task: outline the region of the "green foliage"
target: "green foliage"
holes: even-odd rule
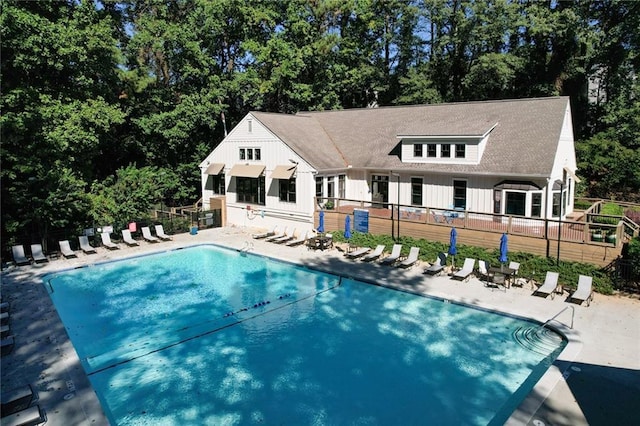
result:
[[[591,202],[584,200],[576,200],[574,203],[574,209],[577,210],[586,210],[590,208],[592,204]]]
[[[576,289],[579,275],[593,276],[594,290],[602,294],[612,294],[614,290],[614,284],[610,276],[602,269],[592,264],[576,262],[561,262],[557,265],[556,259],[544,257],[522,252],[509,252],[508,259],[520,263],[519,276],[531,278],[538,282],[543,282],[547,271],[559,272],[559,283],[571,289]],[[403,255],[407,255],[411,247],[415,246],[420,248],[419,260],[429,263],[434,262],[438,254],[442,252],[447,253],[449,247],[448,244],[405,236],[401,236],[398,242],[403,245]],[[466,257],[481,260],[486,260],[495,265],[499,265],[499,248],[489,249],[458,244],[455,259],[455,265],[460,267]],[[384,244],[388,252],[396,242],[389,235],[376,235],[354,232],[348,242],[357,246],[374,248],[379,244]],[[339,231],[332,233],[336,242],[345,242],[344,233]],[[640,259],[640,240],[638,240],[632,251]]]
[[[632,272],[633,276],[640,277],[640,237],[634,237],[628,244],[627,252],[625,258],[630,261],[633,269]]]
[[[117,229],[121,229],[130,221],[136,219],[148,220],[150,211],[157,202],[163,199],[165,192],[176,186],[176,175],[168,169],[160,169],[153,167],[136,168],[132,165],[126,168],[118,170],[115,178],[108,178],[103,182],[94,184],[91,193],[91,215],[94,222],[100,225],[114,225]]]
[[[622,216],[624,211],[623,207],[615,203],[609,202],[602,205],[601,214],[608,215],[613,215]]]

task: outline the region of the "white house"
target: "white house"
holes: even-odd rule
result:
[[[219,196],[225,199],[227,225],[268,228],[286,223],[302,232],[313,228],[316,197],[323,200],[335,198],[424,207],[556,219],[560,213],[565,216],[573,211],[576,163],[570,105],[568,97],[541,98],[327,111],[290,114],[252,112],[246,115],[201,164],[203,205],[206,211]]]

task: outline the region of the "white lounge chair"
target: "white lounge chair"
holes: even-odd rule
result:
[[[533,295],[542,296],[546,298],[550,294],[553,300],[554,296],[558,291],[558,284],[559,272],[554,272],[548,271],[546,274],[544,284],[540,287],[534,291]]]
[[[131,234],[131,231],[127,229],[123,230],[122,229],[122,233],[123,241],[129,246],[138,246],[139,244],[138,242],[134,240]]]
[[[102,242],[104,246],[110,250],[115,250],[120,248],[117,244],[113,243],[110,238],[110,234],[107,232],[102,232],[101,235]]]
[[[304,234],[304,235],[300,237],[286,242],[285,244],[288,246],[294,246],[302,244],[306,242],[309,238],[312,232],[308,231]]]
[[[156,237],[152,235],[149,227],[142,227],[141,230],[145,241],[153,243],[156,243],[160,241],[159,238]]]
[[[73,250],[71,249],[70,244],[68,240],[63,240],[59,242],[60,251],[65,258],[68,258],[77,257],[77,256]]]
[[[513,274],[514,276],[518,275],[519,270],[520,266],[520,263],[518,262],[511,261],[508,266],[510,270],[511,269],[514,270]]]
[[[93,254],[97,253],[97,250],[93,247],[90,244],[87,236],[79,236],[79,244],[82,251],[86,254]]]
[[[406,259],[400,261],[397,263],[397,267],[408,268],[412,266],[418,261],[419,253],[419,247],[411,247],[410,250],[409,254]]]
[[[20,245],[14,245],[12,248],[12,252],[14,261],[17,266],[29,264],[32,263],[30,259],[26,257],[24,250],[24,246]]]
[[[370,247],[361,247],[361,248],[346,252],[345,255],[347,258],[356,259],[364,255],[370,251]]]
[[[478,278],[488,280],[489,278],[489,268],[490,266],[488,261],[484,260],[479,260],[478,263]]]
[[[155,229],[157,237],[161,239],[161,240],[168,241],[172,239],[169,235],[165,234],[162,223],[157,225],[155,225]]]
[[[570,296],[569,301],[574,302],[581,304],[586,301],[588,307],[593,299],[593,295],[592,284],[593,280],[591,276],[579,275],[578,286],[575,292]]]
[[[295,228],[290,232],[286,232],[284,233],[286,234],[279,238],[272,240],[271,241],[271,242],[279,244],[285,243],[294,239],[296,234],[296,229]]]
[[[31,244],[30,249],[31,247],[31,254],[33,259],[36,263],[41,262],[48,262],[48,258],[44,255],[42,245],[40,244]]]
[[[266,238],[265,241],[271,242],[272,241],[285,236],[289,228],[285,227],[284,231],[275,233],[272,235]]]
[[[399,259],[401,255],[402,245],[400,244],[394,244],[390,255],[382,259],[380,263],[387,265],[391,265],[395,263]]]
[[[381,256],[384,251],[385,247],[385,245],[381,244],[377,245],[373,252],[367,254],[362,257],[361,260],[367,262],[372,261],[377,259]]]
[[[436,261],[424,270],[424,274],[434,275],[438,275],[443,272],[446,266],[447,254],[442,252],[438,254]]]
[[[452,279],[462,280],[467,281],[473,273],[475,266],[476,259],[470,258],[466,258],[463,265],[462,269],[456,272],[452,275]]]
[[[270,237],[274,235],[275,235],[278,230],[278,226],[276,224],[272,229],[271,231],[264,232],[260,233],[252,234],[252,238],[256,239],[260,239]]]

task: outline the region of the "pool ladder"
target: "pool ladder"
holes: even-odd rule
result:
[[[575,308],[572,306],[567,306],[564,308],[555,315],[543,323],[539,328],[543,328],[549,323],[554,320],[565,311],[568,309],[572,309],[571,323],[570,328],[573,329],[575,312]]]
[[[240,252],[245,253],[249,251],[254,249],[254,246],[253,242],[249,241],[245,241],[244,244],[243,248],[239,250]]]

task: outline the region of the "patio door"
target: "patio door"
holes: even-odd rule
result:
[[[372,201],[375,207],[379,207],[386,208],[389,200],[389,175],[372,175],[371,189],[372,191]]]

